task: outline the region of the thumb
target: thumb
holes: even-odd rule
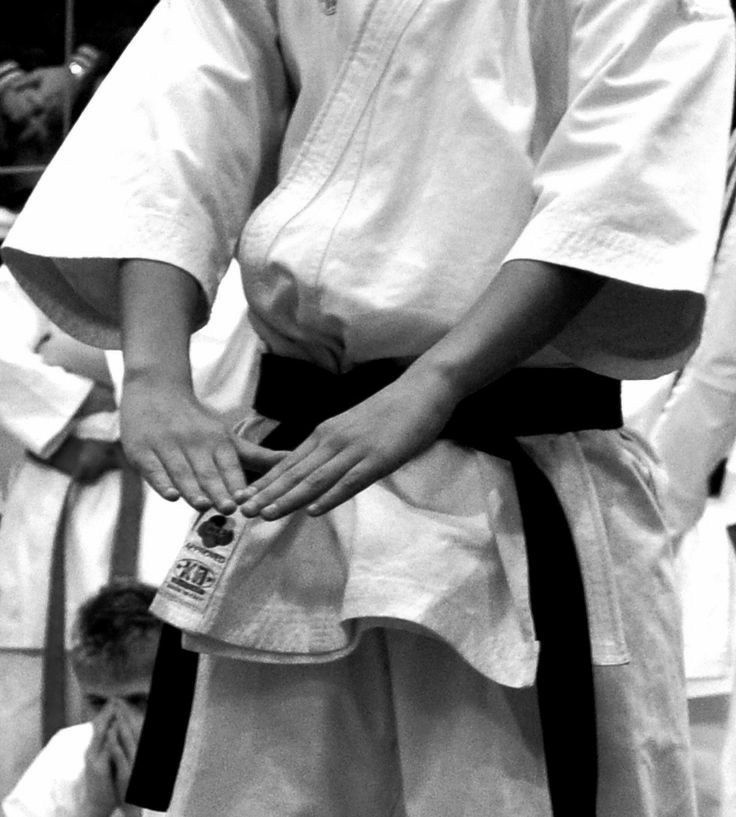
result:
[[[284,458],[289,451],[277,451],[263,447],[252,442],[233,435],[232,439],[241,461],[246,471],[251,471],[261,474],[266,472]]]

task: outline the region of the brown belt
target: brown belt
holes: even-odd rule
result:
[[[66,701],[67,683],[65,634],[66,630],[66,532],[69,518],[77,501],[80,489],[95,482],[108,472],[118,469],[121,473],[121,493],[120,506],[113,536],[109,577],[136,576],[138,571],[139,537],[143,498],[141,478],[127,461],[120,443],[70,437],[46,460],[27,451],[27,456],[32,461],[55,469],[72,477],[65,494],[53,541],[48,596],[42,678],[42,715],[41,736],[44,744],[61,728],[68,725]]]

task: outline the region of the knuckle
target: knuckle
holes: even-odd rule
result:
[[[330,448],[338,448],[343,447],[347,440],[348,436],[342,426],[333,419],[329,419],[320,424],[315,430],[315,435],[321,444]]]
[[[346,487],[354,488],[362,484],[363,480],[362,474],[355,472],[350,472],[344,476],[342,480],[342,484]]]

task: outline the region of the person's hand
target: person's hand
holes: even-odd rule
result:
[[[117,701],[112,701],[114,713],[106,734],[106,742],[107,750],[111,760],[113,784],[116,794],[116,804],[122,806],[125,802],[125,797],[131,775],[140,733],[140,724],[139,720],[134,721],[126,705]]]
[[[96,716],[93,721],[93,737],[85,755],[85,772],[86,798],[83,808],[84,817],[108,817],[117,806],[119,798],[113,773],[113,761],[110,753],[108,735],[115,721],[115,709],[112,704],[107,704]]]
[[[33,144],[42,145],[48,141],[48,127],[46,114],[41,96],[38,92],[38,83],[29,74],[25,74],[0,92],[0,118],[7,124],[13,135],[11,140],[16,146]]]
[[[310,515],[321,515],[347,500],[377,480],[391,473],[435,441],[454,409],[457,398],[449,384],[439,377],[409,370],[401,378],[353,408],[320,424],[306,441],[250,486],[246,492],[247,501],[242,508],[243,515],[273,520],[305,507]]]
[[[28,121],[33,115],[42,111],[43,105],[37,86],[37,82],[27,74],[13,82],[0,93],[0,113],[12,124],[19,125]]]
[[[172,501],[182,497],[195,509],[204,512],[214,505],[222,514],[231,514],[243,500],[246,490],[244,469],[261,473],[274,465],[284,456],[284,452],[275,452],[238,438],[228,428],[221,419],[209,411],[196,399],[189,386],[168,382],[161,378],[129,374],[125,378],[121,408],[121,437],[126,455],[149,483],[162,497]]]
[[[77,87],[73,76],[65,65],[49,66],[38,68],[28,74],[29,81],[35,83],[35,91],[45,112],[58,118],[62,117],[65,108],[73,103],[77,93]]]
[[[141,719],[136,717],[123,702],[112,700],[104,706],[93,720],[93,737],[85,756],[85,770],[86,798],[81,807],[84,817],[109,817],[115,809],[120,809],[129,817],[137,817],[141,810],[125,803],[125,797],[131,774],[140,733]]]

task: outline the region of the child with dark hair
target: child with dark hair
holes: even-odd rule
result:
[[[77,617],[72,655],[72,664],[81,689],[89,721],[59,731],[40,753],[2,805],[5,817],[138,817],[142,810],[123,802],[146,708],[154,658],[161,624],[148,610],[156,591],[152,586],[130,579],[116,579],[81,606]]]

